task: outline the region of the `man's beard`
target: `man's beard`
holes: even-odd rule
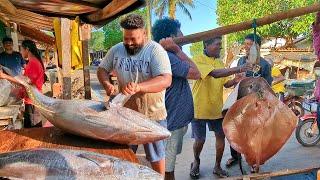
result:
[[[134,55],[138,53],[143,48],[143,44],[139,45],[132,45],[130,46],[126,44],[124,44],[126,50],[129,55]]]

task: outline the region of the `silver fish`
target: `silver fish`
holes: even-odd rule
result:
[[[31,86],[21,77],[14,77],[25,87],[29,97],[33,102],[34,105],[43,116],[51,123],[55,126],[67,132],[78,135],[91,138],[109,141],[121,144],[143,144],[160,140],[170,137],[170,132],[165,128],[161,126],[157,123],[149,119],[144,115],[133,110],[120,106],[113,106],[106,110],[104,103],[90,100],[66,100],[50,98],[42,94],[35,88]]]
[[[113,180],[117,179],[126,180],[131,180],[135,179],[144,180],[142,179],[151,180],[159,180],[164,178],[161,175],[148,167],[126,161],[110,156],[86,151],[57,149],[35,149],[31,150],[25,150],[0,154],[0,177],[12,179],[65,179],[72,180],[104,179]]]

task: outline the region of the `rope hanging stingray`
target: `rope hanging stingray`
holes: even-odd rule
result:
[[[248,62],[252,64],[253,66],[253,77],[258,77],[260,76],[258,73],[260,69],[259,62],[260,58],[259,47],[257,43],[257,23],[255,17],[253,20],[252,27],[254,31],[254,37],[253,35],[254,40],[253,44],[250,48],[248,59]],[[241,156],[241,155],[242,154],[238,153],[239,164],[240,170],[243,176],[244,174],[245,176],[246,172],[244,172],[242,165]]]
[[[254,32],[254,41],[252,46],[251,46],[249,51],[248,62],[252,64],[253,66],[253,77],[258,77],[259,75],[258,73],[260,69],[259,63],[260,57],[260,53],[259,47],[257,43],[257,24],[256,19],[253,19],[252,28],[253,26]]]

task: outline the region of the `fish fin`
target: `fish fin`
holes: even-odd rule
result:
[[[100,157],[96,155],[87,153],[82,153],[76,156],[78,156],[78,157],[86,159],[93,162],[99,166],[100,167],[109,168],[113,168],[113,167],[115,160],[116,159],[112,159],[108,158],[108,159]]]

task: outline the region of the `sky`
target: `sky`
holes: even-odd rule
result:
[[[186,35],[204,31],[218,27],[217,23],[216,10],[217,7],[216,0],[194,0],[194,2],[195,8],[188,8],[191,14],[192,18],[192,20],[190,20],[188,16],[184,14],[182,10],[178,7],[177,6],[176,19],[180,21],[181,25],[181,31]],[[190,55],[189,48],[190,45],[184,45],[183,50],[189,55]],[[157,17],[156,18],[154,14],[152,18],[153,19],[153,23]]]

